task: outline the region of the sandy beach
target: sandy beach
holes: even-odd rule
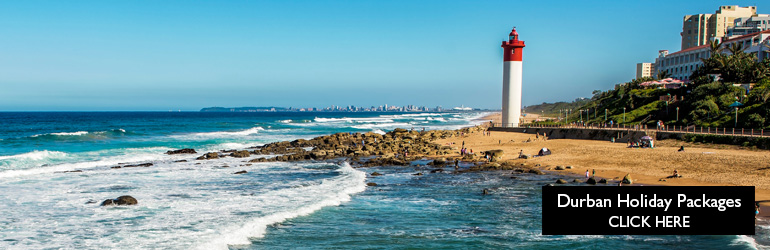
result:
[[[469,134],[461,138],[455,137],[436,141],[444,146],[453,143],[459,149],[462,143],[475,152],[497,149],[502,149],[505,153],[503,159],[534,166],[539,163],[542,170],[583,177],[586,170],[595,171],[597,176],[609,180],[619,180],[629,172],[636,183],[647,185],[696,186],[737,185],[756,187],[756,200],[770,206],[770,154],[764,150],[751,150],[735,147],[717,148],[712,145],[693,145],[674,140],[659,141],[654,149],[627,148],[625,143],[612,143],[608,141],[563,139],[545,140],[532,134],[508,132],[492,132],[490,137],[478,132]],[[530,155],[536,155],[540,149],[546,147],[553,151],[552,155],[527,159],[517,159],[519,152]],[[500,113],[483,118],[499,123]],[[555,166],[572,166],[572,169],[560,171],[555,170]],[[673,174],[676,169],[683,178],[664,178]],[[676,152],[680,145],[685,145],[685,152]],[[762,214],[770,212],[765,209]],[[529,138],[533,142],[526,142]]]

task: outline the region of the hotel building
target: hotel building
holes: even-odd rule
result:
[[[710,45],[704,45],[693,47],[669,54],[667,50],[661,50],[655,61],[655,74],[666,70],[672,78],[687,82],[694,70],[703,65],[701,59],[710,57]],[[756,55],[757,59],[761,61],[765,58],[770,58],[770,49],[764,45],[770,45],[770,29],[765,31],[724,39],[722,42],[722,53],[729,53],[727,49],[732,43],[739,43],[743,44],[744,52]]]
[[[740,7],[736,5],[730,6],[720,6],[715,14],[704,14],[686,15],[683,19],[683,26],[681,36],[681,50],[684,50],[695,47],[708,44],[713,39],[717,39],[726,35],[729,28],[735,25],[735,18],[748,18],[756,16],[756,6]]]

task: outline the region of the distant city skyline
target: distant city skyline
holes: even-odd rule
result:
[[[0,111],[195,111],[205,107],[279,106],[286,107],[324,107],[345,102],[358,107],[387,102],[396,106],[454,107],[462,105],[484,109],[499,109],[501,104],[502,76],[502,49],[500,45],[514,25],[525,42],[523,73],[523,106],[589,97],[594,89],[605,90],[634,78],[636,63],[654,61],[659,50],[677,51],[681,45],[682,20],[685,15],[714,12],[721,5],[757,6],[757,13],[770,13],[769,4],[752,1],[647,1],[643,2],[557,1],[548,3],[509,1],[229,1],[222,2],[152,1],[111,2],[94,1],[0,1],[0,103]]]

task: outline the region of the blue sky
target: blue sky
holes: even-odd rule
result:
[[[1,1],[0,9],[0,111],[117,110],[195,110],[211,106],[253,106],[320,107],[332,105],[418,105],[451,107],[461,105],[484,108],[499,108],[502,88],[502,49],[500,44],[514,25],[527,45],[524,51],[524,105],[567,100],[589,96],[593,89],[607,89],[634,78],[636,62],[652,62],[659,49],[679,50],[681,21],[686,14],[712,13],[721,5],[757,5],[758,13],[770,13],[770,6],[752,1],[371,1]]]

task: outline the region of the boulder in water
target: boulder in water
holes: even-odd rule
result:
[[[176,154],[195,154],[197,153],[194,149],[190,148],[183,148],[185,149],[173,150],[168,151],[165,153],[171,155]]]
[[[567,181],[563,179],[559,179],[555,182],[558,184],[567,184]]]
[[[597,183],[598,182],[594,179],[596,178],[590,177],[592,178],[587,179],[586,183],[588,184],[592,184],[592,185]]]
[[[101,203],[101,206],[118,205],[134,205],[138,204],[138,202],[134,197],[130,196],[121,196],[116,199],[110,199],[106,200]]]
[[[365,185],[369,186],[377,186],[377,184],[373,182],[370,182]]]
[[[250,155],[249,151],[245,150],[240,150],[242,151],[236,151],[231,154],[232,157],[241,158],[249,157]]]
[[[248,172],[245,170],[241,170],[243,171],[238,171],[232,174],[245,174]]]

